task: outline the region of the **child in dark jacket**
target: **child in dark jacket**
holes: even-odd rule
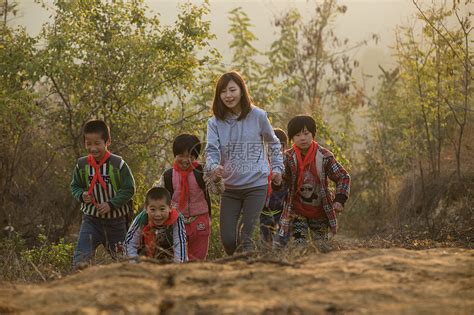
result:
[[[272,188],[271,184],[268,185],[268,193],[266,202],[260,216],[260,224],[261,240],[264,245],[271,245],[274,234],[277,228],[288,192],[288,188],[286,186],[280,187],[276,190]],[[278,139],[280,140],[282,153],[287,150],[288,144],[288,138],[286,134],[282,129],[274,128],[274,132]]]

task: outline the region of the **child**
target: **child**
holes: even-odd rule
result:
[[[213,103],[213,117],[208,120],[206,155],[206,171],[215,182],[223,182],[225,189],[221,196],[220,211],[220,235],[225,250],[228,255],[232,255],[239,245],[243,251],[251,250],[253,246],[251,236],[265,202],[267,192],[268,178],[271,167],[272,173],[272,180],[280,185],[283,168],[283,160],[278,139],[275,135],[265,111],[253,105],[246,84],[239,73],[232,71],[222,75],[217,83]],[[269,165],[264,144],[268,144],[271,155]],[[241,223],[238,222],[241,215]]]
[[[183,217],[175,208],[171,208],[171,197],[168,191],[162,187],[153,187],[147,193],[145,199],[145,209],[136,216],[129,229],[125,239],[125,245],[127,256],[133,258],[143,255],[161,260],[173,260],[180,263],[187,261],[186,236]]]
[[[273,234],[278,224],[287,195],[288,191],[287,187],[280,188],[276,190],[272,189],[271,184],[268,188],[267,200],[260,216],[260,224],[261,238],[264,245],[271,245],[273,238]],[[275,134],[280,141],[281,147],[281,151],[283,152],[287,150],[288,142],[288,138],[285,132],[282,129],[276,128],[274,130]]]
[[[71,186],[71,191],[74,198],[81,202],[81,209],[83,216],[78,242],[73,257],[73,266],[89,261],[98,246],[102,244],[113,257],[124,240],[127,227],[127,215],[132,211],[131,200],[135,191],[134,179],[128,166],[121,157],[110,153],[107,148],[111,144],[110,129],[103,120],[93,120],[86,123],[83,129],[83,136],[85,147],[89,154],[79,159],[74,170]]]
[[[187,238],[188,252],[188,256],[190,261],[206,259],[209,244],[211,217],[211,205],[209,195],[207,191],[203,176],[203,167],[198,163],[197,159],[201,151],[201,144],[199,139],[195,135],[187,134],[181,134],[176,137],[173,143],[174,162],[173,167],[165,171],[158,185],[164,187],[171,193],[172,203],[184,217]]]
[[[298,115],[290,120],[288,124],[288,135],[293,143],[292,148],[285,152],[285,170],[284,181],[289,187],[287,202],[280,219],[279,236],[276,241],[284,244],[288,239],[290,228],[296,244],[305,244],[308,228],[312,231],[313,239],[324,245],[328,237],[328,228],[336,235],[338,227],[335,213],[342,211],[344,203],[349,198],[350,182],[350,176],[330,151],[324,148],[314,141],[316,129],[316,124],[312,117],[304,115]],[[336,193],[334,201],[328,187],[328,178],[336,183]],[[328,250],[323,247],[322,250]]]

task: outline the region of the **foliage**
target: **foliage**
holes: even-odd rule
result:
[[[250,31],[253,26],[248,16],[241,7],[237,7],[229,12],[229,34],[233,37],[229,45],[233,54],[232,59],[233,68],[237,70],[244,76],[251,96],[255,104],[268,111],[274,110],[274,105],[276,97],[279,93],[278,88],[267,74],[268,65],[265,54],[257,49],[254,45],[259,39]]]
[[[8,216],[15,222],[22,219],[25,212],[11,210],[26,209],[30,218],[40,219],[44,216],[41,210],[43,206],[51,206],[52,200],[36,200],[35,207],[31,207],[28,201],[38,195],[43,196],[49,193],[51,189],[55,188],[53,179],[48,187],[36,185],[44,180],[54,154],[45,142],[50,136],[44,129],[43,119],[44,112],[36,104],[34,100],[37,96],[35,85],[39,80],[38,69],[35,56],[37,40],[28,36],[24,29],[12,29],[4,26],[0,31],[0,134],[2,138],[0,142],[0,220],[6,226]]]
[[[84,154],[81,129],[85,122],[93,118],[103,119],[111,126],[112,140],[111,151],[124,157],[134,172],[138,189],[136,205],[140,205],[141,197],[171,159],[169,144],[176,134],[203,126],[203,121],[208,115],[207,99],[209,94],[210,68],[220,55],[208,45],[213,36],[204,17],[210,11],[208,2],[199,6],[188,3],[181,6],[176,22],[170,26],[161,25],[158,16],[149,16],[143,1],[84,1],[74,2],[57,0],[52,22],[45,24],[42,33],[36,38],[29,37],[24,30],[12,30],[7,24],[2,30],[1,54],[2,88],[0,92],[2,128],[3,135],[0,171],[2,195],[1,218],[5,224],[9,215],[15,227],[28,226],[31,217],[35,225],[41,223],[51,228],[56,236],[64,235],[78,219],[77,203],[70,197],[67,187],[76,158]],[[48,185],[36,185],[48,179]]]
[[[211,230],[211,234],[209,242],[208,259],[214,259],[224,257],[225,255],[224,249],[221,243],[220,236],[220,225],[219,218],[220,214],[219,209],[219,203],[218,196],[214,195],[211,195],[212,201],[212,211]]]
[[[421,8],[414,2],[420,13],[417,21],[422,24],[417,28],[412,26],[401,27],[397,37],[396,52],[400,67],[400,74],[403,85],[403,92],[411,104],[412,116],[408,119],[414,133],[421,135],[416,139],[418,150],[419,160],[427,161],[428,172],[436,177],[440,174],[444,148],[451,142],[456,153],[457,167],[457,174],[460,179],[460,164],[463,133],[472,108],[471,102],[473,93],[471,84],[472,62],[472,49],[469,45],[470,20],[467,16],[461,17],[462,8],[459,4],[449,8],[442,6],[433,6],[426,9]],[[466,1],[466,6],[472,1]]]
[[[30,37],[24,29],[9,27],[9,16],[16,15],[16,1],[3,1],[0,10],[3,21],[0,32],[0,223],[16,228],[13,237],[0,240],[2,279],[41,280],[69,271],[72,246],[61,239],[78,227],[78,205],[70,196],[68,185],[74,163],[84,152],[81,128],[91,118],[102,118],[110,125],[112,133],[111,151],[124,157],[133,171],[138,189],[134,201],[139,208],[142,204],[144,192],[173,161],[170,144],[177,134],[190,131],[203,139],[215,82],[221,72],[231,70],[220,67],[220,53],[210,45],[214,38],[208,19],[211,5],[206,1],[201,5],[183,4],[174,25],[163,25],[158,15],[150,14],[143,0],[70,1],[55,0],[52,19],[37,37]],[[352,192],[342,226],[373,232],[393,228],[402,229],[414,222],[420,222],[434,234],[444,229],[434,221],[433,200],[441,200],[435,193],[454,170],[460,183],[469,165],[469,136],[472,140],[472,25],[467,8],[473,1],[453,1],[453,7],[437,6],[421,7],[418,1],[412,1],[420,14],[411,23],[399,28],[394,49],[397,64],[391,69],[381,68],[379,89],[372,99],[352,79],[358,63],[349,53],[368,42],[353,43],[336,35],[334,26],[349,8],[333,0],[308,3],[312,11],[308,18],[296,9],[289,9],[273,21],[277,37],[266,52],[257,49],[258,38],[252,33],[253,23],[241,7],[229,11],[232,59],[233,67],[244,75],[255,103],[266,110],[274,126],[285,128],[288,120],[296,114],[309,113],[315,118],[317,125],[317,140],[333,151],[337,159],[350,169],[353,181]],[[363,138],[362,161],[356,159],[355,143],[360,140],[353,121],[356,110],[366,105],[370,133]],[[225,256],[219,238],[218,203],[215,199],[209,255],[210,259]],[[469,197],[462,207],[468,214]],[[450,181],[450,187],[464,187]]]
[[[30,282],[43,281],[59,277],[71,271],[71,264],[74,244],[67,243],[62,239],[57,242],[50,242],[44,233],[40,233],[36,240],[37,244],[31,248],[28,247],[24,239],[17,233],[13,233],[11,238],[5,238],[0,240],[0,255],[2,258],[0,265],[0,276],[3,281],[7,280],[21,280]]]
[[[422,9],[415,0],[414,3],[421,14],[409,25],[400,27],[397,33],[397,40],[394,52],[397,57],[397,67],[391,70],[381,69],[380,86],[375,98],[369,102],[369,114],[371,133],[367,139],[367,152],[364,163],[359,166],[360,172],[356,175],[354,192],[357,201],[352,204],[353,211],[347,220],[357,227],[356,218],[373,217],[378,218],[372,222],[372,227],[393,226],[401,230],[405,224],[415,225],[419,222],[433,236],[444,228],[441,224],[448,221],[434,222],[433,218],[437,217],[435,200],[442,198],[443,192],[436,188],[440,181],[444,185],[451,181],[449,174],[454,170],[457,175],[457,183],[453,184],[463,186],[464,180],[462,174],[467,177],[470,173],[466,168],[462,172],[461,151],[470,148],[465,140],[467,127],[472,125],[472,77],[472,51],[467,38],[470,31],[470,22],[467,16],[462,16],[463,8],[461,4],[456,4],[451,8],[435,5]],[[393,223],[389,225],[382,223],[387,221]]]
[[[57,243],[49,241],[46,235],[42,233],[40,233],[37,238],[38,245],[30,249],[23,250],[21,253],[22,260],[38,267],[40,271],[43,269],[43,274],[49,274],[53,273],[60,274],[71,270],[71,262],[75,244],[65,242],[64,239],[60,239]]]
[[[2,0],[0,3],[0,16],[3,20],[3,26],[7,26],[6,25],[8,21],[8,15],[11,14],[14,16],[16,16],[18,12],[18,3],[15,1]]]
[[[330,148],[335,153],[336,158],[348,167],[349,161],[355,157],[352,149],[354,144],[359,141],[353,121],[355,109],[364,104],[365,96],[362,89],[356,85],[352,75],[353,71],[358,65],[358,61],[348,55],[350,51],[366,44],[367,40],[353,44],[347,39],[342,39],[337,36],[334,29],[336,20],[347,11],[347,7],[339,4],[333,0],[326,0],[308,5],[312,10],[309,20],[305,20],[302,13],[295,9],[291,9],[275,19],[274,23],[279,33],[279,37],[272,44],[270,49],[266,54],[270,62],[270,66],[266,71],[266,75],[272,78],[273,82],[279,82],[281,86],[281,92],[278,96],[276,108],[280,115],[281,119],[285,120],[297,114],[306,113],[312,114],[318,124],[317,135],[319,141]],[[377,36],[373,35],[373,39],[377,41]],[[341,155],[344,150],[345,156]]]
[[[348,148],[352,145],[351,132],[353,127],[351,114],[354,107],[361,104],[363,96],[360,89],[353,93],[352,68],[352,64],[357,65],[357,61],[353,61],[338,49],[347,49],[348,41],[343,42],[335,36],[332,23],[337,16],[345,12],[346,7],[336,5],[336,1],[324,1],[322,5],[315,4],[314,14],[308,22],[304,21],[300,13],[295,9],[290,9],[281,17],[275,19],[275,25],[279,31],[279,37],[273,42],[269,51],[261,52],[253,45],[257,39],[250,29],[252,25],[246,13],[239,7],[229,12],[231,41],[230,46],[233,52],[233,62],[247,78],[250,91],[257,104],[263,107],[269,112],[269,116],[275,126],[286,128],[287,121],[296,114],[310,113],[318,123],[318,140],[328,146],[344,164],[348,165],[348,157],[341,155],[342,147]],[[324,118],[323,107],[329,108],[339,106],[338,114],[344,113],[343,123],[337,124],[339,128],[335,128]],[[320,47],[316,51],[313,47]]]
[[[329,108],[338,108],[338,114],[347,113],[344,120],[341,130],[347,132],[352,124],[350,114],[354,108],[363,103],[363,96],[360,89],[356,87],[352,75],[353,68],[358,67],[358,62],[348,56],[347,52],[365,44],[365,41],[351,45],[348,39],[341,39],[335,35],[334,26],[336,18],[346,12],[347,6],[339,5],[333,0],[327,0],[320,3],[314,2],[313,13],[308,21],[304,20],[302,14],[295,9],[291,9],[274,21],[275,25],[279,31],[279,38],[273,42],[270,50],[267,54],[272,66],[267,73],[275,79],[286,83],[285,92],[280,99],[284,108],[291,104],[298,104],[289,108],[285,108],[291,115],[302,112],[317,113],[322,116]],[[374,39],[378,38],[374,34]]]

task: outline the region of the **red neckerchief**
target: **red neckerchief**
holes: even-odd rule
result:
[[[92,204],[97,207],[97,203],[93,195],[93,190],[96,183],[98,181],[104,190],[107,197],[107,190],[108,192],[107,186],[103,179],[101,175],[100,169],[110,156],[110,152],[106,151],[104,156],[98,164],[91,154],[88,155],[87,160],[88,164],[93,168],[94,168],[94,176],[90,184],[88,191],[88,195],[91,196],[92,200]]]
[[[270,171],[269,175],[267,179],[268,188],[267,189],[267,199],[268,201],[272,193],[272,189],[271,185],[272,181],[272,176],[273,174],[271,168]]]
[[[303,181],[303,174],[306,167],[310,165],[315,159],[316,152],[318,147],[318,143],[314,141],[313,140],[305,156],[304,161],[303,161],[301,153],[301,150],[294,144],[293,143],[293,148],[295,152],[297,159],[297,166],[298,170],[297,172],[298,174],[296,191],[299,191],[302,185]]]
[[[180,185],[180,191],[179,202],[178,207],[179,211],[184,211],[187,201],[187,196],[189,196],[189,186],[188,175],[200,164],[196,161],[192,162],[189,167],[185,170],[182,170],[176,161],[175,161],[173,165],[173,169],[178,172],[179,172],[181,180]]]
[[[159,227],[154,224],[152,219],[148,216],[148,224],[144,227],[143,232],[144,244],[146,252],[146,256],[150,257],[154,257],[157,244],[156,243],[156,234],[155,230]],[[167,220],[161,225],[167,227],[174,224],[178,218],[179,215],[176,209],[172,208],[171,212]]]

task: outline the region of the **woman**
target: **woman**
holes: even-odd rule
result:
[[[239,73],[232,71],[222,75],[217,82],[213,104],[213,117],[208,120],[206,155],[206,170],[215,181],[224,180],[225,191],[221,195],[220,210],[220,233],[224,248],[228,255],[232,255],[238,247],[245,251],[251,250],[253,246],[251,236],[265,202],[271,166],[272,179],[277,186],[281,183],[281,175],[283,171],[283,160],[280,148],[280,142],[274,133],[265,111],[252,104],[250,95],[243,79]],[[265,142],[268,146],[268,154],[265,148]],[[267,160],[270,154],[270,165]]]

